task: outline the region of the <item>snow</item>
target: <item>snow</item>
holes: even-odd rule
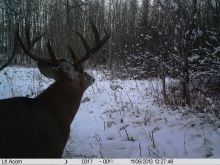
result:
[[[178,5],[175,3],[171,3],[171,7],[176,11],[179,9]]]
[[[217,55],[218,52],[220,52],[220,46],[219,46],[215,48],[215,52],[211,54],[213,55]]]
[[[220,120],[213,123],[209,122],[207,118],[202,114],[196,114],[192,113],[186,108],[181,108],[174,110],[155,104],[155,98],[153,97],[156,87],[159,91],[161,87],[161,82],[155,79],[153,80],[110,80],[103,71],[88,71],[92,73],[96,80],[92,86],[88,88],[84,94],[80,108],[71,126],[71,133],[64,152],[63,157],[70,158],[153,158],[157,157],[166,158],[220,158]],[[25,96],[34,97],[54,82],[42,76],[36,68],[21,68],[9,67],[0,72],[0,99],[17,96]],[[212,101],[211,98],[207,98],[211,105]]]
[[[194,54],[190,57],[188,57],[189,62],[193,62],[199,59],[201,57],[199,55],[195,54]]]

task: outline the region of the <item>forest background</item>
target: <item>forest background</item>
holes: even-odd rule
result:
[[[26,26],[31,25],[31,35],[33,39],[42,32],[45,36],[33,47],[33,51],[37,54],[43,57],[47,56],[46,43],[49,39],[55,53],[58,58],[65,58],[70,60],[70,54],[67,46],[70,45],[77,54],[83,54],[84,48],[78,36],[74,34],[73,30],[79,31],[89,42],[92,46],[93,40],[93,34],[89,19],[93,20],[102,36],[106,28],[111,34],[110,41],[94,56],[86,63],[86,67],[98,70],[103,69],[111,70],[113,76],[122,79],[144,79],[157,78],[161,79],[163,85],[163,89],[161,93],[155,93],[155,97],[162,98],[158,101],[173,108],[182,107],[188,107],[194,112],[214,114],[216,117],[220,117],[219,103],[220,77],[219,71],[220,67],[220,2],[217,0],[104,0],[0,0],[0,70],[3,70],[5,63],[12,58],[12,65],[32,67],[36,64],[27,56],[23,53],[15,39],[15,31],[17,24],[23,39],[25,34],[24,30]],[[177,84],[167,84],[165,80],[167,77],[177,79]]]

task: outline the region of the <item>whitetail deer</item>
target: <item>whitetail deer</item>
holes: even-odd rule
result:
[[[70,126],[79,108],[82,96],[85,90],[94,83],[94,78],[84,71],[82,64],[85,61],[101,48],[106,43],[110,37],[110,36],[105,29],[105,35],[101,41],[97,29],[91,20],[91,23],[95,38],[95,45],[91,48],[81,34],[75,31],[75,32],[80,38],[86,50],[86,54],[79,59],[78,59],[69,45],[68,46],[74,63],[73,65],[64,59],[57,60],[51,47],[49,41],[47,44],[50,59],[37,56],[31,52],[31,48],[42,36],[37,37],[31,41],[30,40],[29,30],[26,30],[27,47],[26,48],[17,32],[18,40],[20,45],[26,54],[34,60],[38,62],[38,68],[42,74],[49,78],[52,78],[56,81],[35,98],[18,97],[0,100],[0,158],[61,158],[70,133]]]

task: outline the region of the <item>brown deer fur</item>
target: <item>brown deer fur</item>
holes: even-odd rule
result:
[[[0,100],[0,158],[16,158],[59,158],[61,157],[69,135],[70,131],[70,125],[78,109],[80,104],[81,98],[85,89],[81,89],[79,85],[74,83],[70,78],[63,76],[43,92],[35,98],[18,97]]]

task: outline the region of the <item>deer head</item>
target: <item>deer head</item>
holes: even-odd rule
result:
[[[84,91],[94,82],[94,78],[83,70],[83,62],[84,62],[94,54],[107,42],[110,37],[110,36],[105,29],[105,34],[104,38],[100,39],[98,31],[96,27],[92,21],[90,21],[91,23],[95,38],[95,43],[93,47],[91,48],[85,39],[79,32],[75,31],[74,31],[80,38],[86,50],[86,54],[85,54],[79,58],[77,57],[72,49],[68,44],[68,46],[71,56],[73,60],[73,64],[69,63],[67,60],[63,59],[57,60],[55,55],[52,49],[49,40],[46,44],[50,58],[51,59],[45,58],[40,57],[36,55],[35,55],[30,51],[33,46],[43,35],[43,34],[30,41],[29,32],[29,27],[26,28],[26,37],[28,48],[26,48],[21,39],[18,33],[17,34],[19,43],[26,54],[34,60],[38,62],[38,67],[41,73],[45,76],[52,79],[57,80],[61,77],[67,77],[73,80],[77,84],[78,82]]]
[[[101,40],[100,38],[97,29],[92,21],[91,22],[95,38],[95,43],[92,49],[81,34],[75,31],[75,32],[80,38],[86,50],[85,54],[79,58],[74,53],[70,46],[68,46],[73,60],[73,65],[65,59],[57,59],[48,40],[47,45],[46,43],[50,58],[42,58],[31,52],[33,46],[44,34],[40,35],[31,41],[29,33],[30,33],[29,28],[26,28],[26,34],[27,46],[24,45],[17,29],[17,37],[20,45],[26,54],[34,60],[38,62],[38,68],[42,74],[49,78],[52,78],[56,81],[35,98],[18,97],[0,100],[0,157],[21,158],[60,158],[62,154],[70,133],[70,125],[74,118],[80,105],[82,95],[87,88],[94,82],[94,78],[83,70],[83,63],[95,53],[107,42],[110,36],[105,30],[105,35]]]

